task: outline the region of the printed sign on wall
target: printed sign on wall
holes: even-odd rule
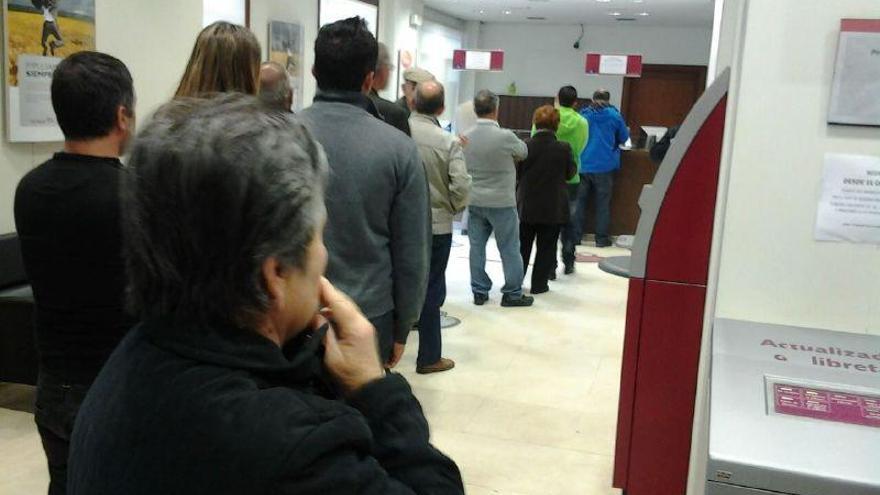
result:
[[[642,73],[642,55],[604,55],[596,53],[588,53],[586,56],[586,73],[592,75],[618,75],[628,77],[640,77]]]
[[[504,59],[504,52],[501,50],[454,50],[453,55],[453,70],[497,71],[503,71]]]
[[[816,239],[822,241],[831,241],[876,244],[880,245],[880,157],[830,153],[826,155],[822,184],[822,192],[818,208],[815,232]]]
[[[95,0],[6,0],[4,18],[7,104],[6,112],[8,137],[11,142],[42,142],[63,140],[63,136],[57,124],[51,102],[50,88],[52,73],[59,62],[65,57],[79,51],[95,49]]]
[[[880,126],[880,20],[843,19],[842,23],[832,89],[831,101],[828,118],[829,123],[840,124]]]

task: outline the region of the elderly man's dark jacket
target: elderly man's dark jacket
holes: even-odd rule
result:
[[[395,103],[380,97],[374,89],[369,96],[374,103],[383,120],[390,125],[404,132],[407,136],[411,136],[411,131],[408,120],[410,116],[409,111],[405,110]]]
[[[204,494],[462,494],[463,488],[459,470],[453,462],[430,445],[428,427],[419,404],[403,377],[391,374],[343,400],[333,390],[322,368],[321,334],[303,335],[283,349],[254,332],[233,328],[192,326],[157,320],[140,324],[125,338],[97,377],[78,415],[71,446],[67,493],[73,495]]]

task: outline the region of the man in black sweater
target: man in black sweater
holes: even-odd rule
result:
[[[108,55],[94,52],[80,52],[62,61],[54,72],[51,91],[54,110],[65,137],[64,150],[26,175],[19,184],[16,192],[14,210],[26,271],[33,287],[36,306],[36,339],[40,362],[35,419],[47,457],[50,477],[49,494],[65,494],[69,443],[77,411],[90,385],[113,350],[133,323],[124,308],[125,279],[121,253],[122,246],[119,204],[119,185],[123,170],[119,159],[135,127],[133,82],[130,73],[122,62]]]

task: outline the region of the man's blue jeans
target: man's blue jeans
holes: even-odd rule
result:
[[[562,252],[563,263],[567,267],[574,266],[576,255],[576,247],[580,240],[579,233],[582,235],[582,229],[577,228],[578,219],[577,212],[577,200],[580,183],[576,184],[568,184],[568,191],[570,220],[563,228],[561,232]],[[554,272],[557,266],[554,265]]]
[[[475,294],[488,295],[493,283],[485,270],[486,260],[486,244],[494,229],[497,246],[500,252],[505,279],[505,283],[501,290],[503,294],[516,299],[522,295],[522,283],[524,275],[523,261],[520,252],[519,219],[516,207],[508,207],[498,208],[469,206],[469,216],[468,235],[470,243],[470,266],[472,290]]]
[[[452,234],[433,235],[429,276],[426,297],[419,322],[419,345],[417,361],[417,366],[427,366],[437,363],[441,358],[442,349],[440,308],[444,304],[446,296],[446,286],[445,273],[449,259],[452,241]]]
[[[596,242],[597,246],[610,245],[610,238],[609,231],[611,215],[610,209],[615,171],[600,173],[581,173],[581,181],[577,198],[576,221],[576,239],[582,239],[586,212],[591,194],[595,195],[596,211]]]

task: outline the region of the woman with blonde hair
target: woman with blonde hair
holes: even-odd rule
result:
[[[230,92],[237,92],[252,95],[258,94],[261,50],[257,37],[246,27],[222,21],[218,21],[204,28],[198,36],[185,71],[174,97],[200,97],[211,94]]]
[[[531,279],[531,294],[539,294],[549,291],[548,281],[554,268],[556,259],[556,247],[561,227],[567,223],[570,215],[567,182],[577,171],[570,144],[556,139],[556,134],[560,121],[560,111],[549,104],[536,109],[533,117],[536,134],[525,141],[528,148],[528,157],[517,165],[517,204],[520,220],[520,243],[524,269],[528,268],[533,243],[538,244]]]

